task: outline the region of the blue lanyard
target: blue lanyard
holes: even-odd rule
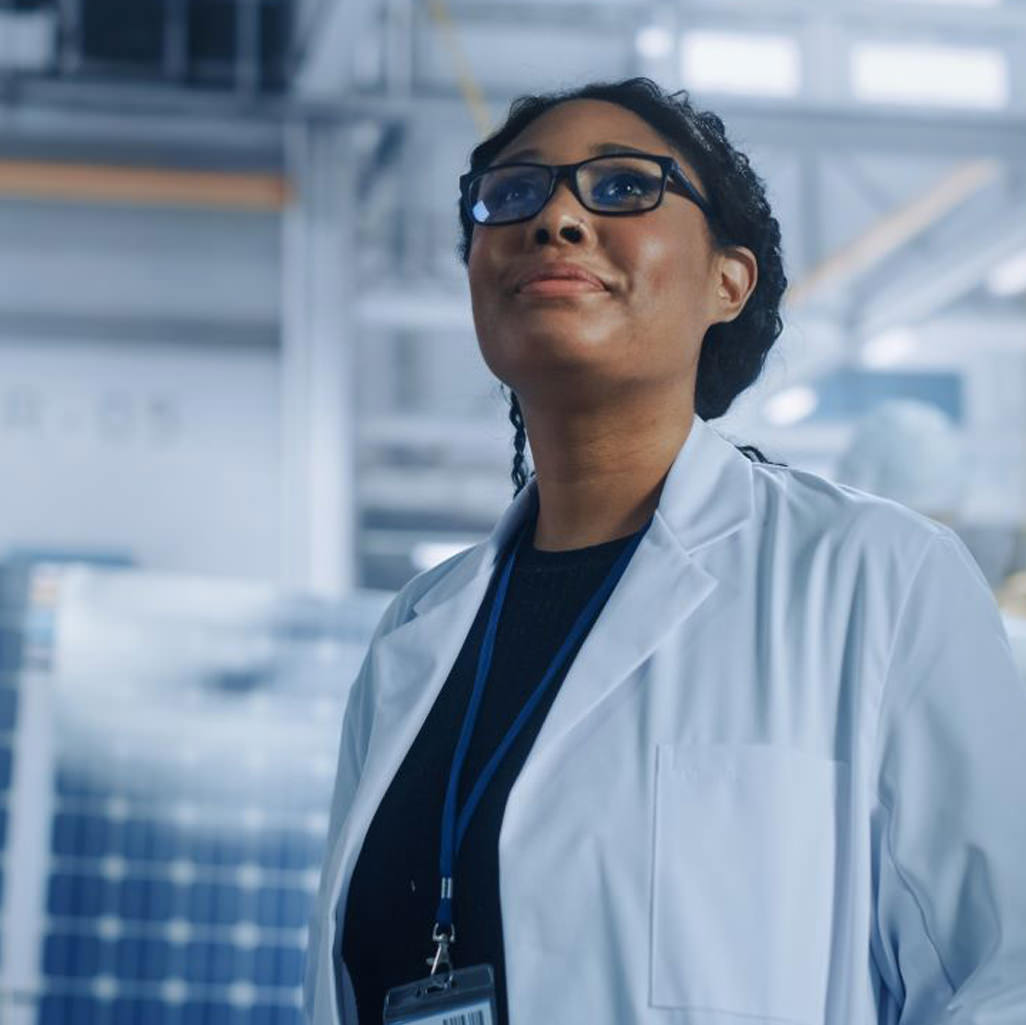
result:
[[[438,939],[438,927],[449,929],[454,936],[452,909],[454,862],[470,820],[486,788],[502,759],[519,734],[548,689],[551,682],[577,640],[594,622],[602,605],[618,582],[635,550],[654,518],[653,514],[642,529],[623,550],[604,580],[583,609],[541,680],[478,777],[456,822],[456,808],[460,775],[483,695],[485,682],[490,669],[497,627],[515,558],[533,518],[529,516],[506,560],[494,599],[478,662],[475,683],[451,766],[442,817],[440,858],[441,898],[437,913],[434,939]]]

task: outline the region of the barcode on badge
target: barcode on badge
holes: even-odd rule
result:
[[[422,1016],[404,1017],[400,1020],[409,1025],[495,1025],[495,1021],[491,1010],[490,1003],[486,1001],[476,1001],[461,1008],[450,1008]]]

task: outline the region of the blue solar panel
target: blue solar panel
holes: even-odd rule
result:
[[[76,569],[78,611],[64,600],[52,574],[37,593],[62,604],[62,623],[81,617],[72,633],[81,648],[54,653],[39,646],[30,667],[34,673],[54,672],[46,693],[55,695],[55,761],[39,778],[53,788],[42,803],[53,810],[34,864],[46,873],[43,936],[36,959],[42,983],[36,1025],[302,1025],[301,991],[309,915],[320,874],[343,703],[372,630],[390,595],[375,595],[350,615],[309,599],[267,615],[259,587],[247,597],[242,584],[203,583],[197,612],[194,591],[176,605],[178,583],[136,572],[92,572]],[[39,714],[40,703],[20,708],[17,666],[27,650],[16,630],[0,630],[0,852],[6,846],[14,733]],[[247,637],[262,658],[270,622],[284,631],[272,660],[245,665]],[[206,668],[195,650],[195,637],[210,639],[214,668]],[[253,727],[226,738],[208,723],[219,716],[224,729],[236,729],[241,717]],[[186,672],[176,677],[167,673],[180,649],[190,654]],[[61,635],[36,614],[46,645],[60,645]],[[220,686],[220,680],[245,678],[257,693]],[[237,600],[245,610],[233,620],[224,610]],[[0,861],[0,895],[11,869]],[[139,744],[139,728],[150,730],[150,742]],[[214,627],[204,620],[202,609],[213,610]],[[227,650],[228,665],[216,663]]]
[[[10,789],[13,755],[11,749],[7,744],[0,744],[0,791]]]
[[[222,1003],[187,1000],[179,1003],[172,998],[154,999],[118,997],[102,1002],[90,997],[49,994],[42,1001],[39,1020],[40,1025],[303,1025],[300,1009],[286,1006],[257,1004],[248,1008]]]
[[[21,667],[22,647],[23,637],[21,629],[0,625],[0,672],[13,673]]]
[[[240,826],[214,833],[207,829],[125,813],[123,806],[113,818],[93,796],[97,810],[85,811],[81,796],[66,799],[53,818],[52,845],[54,864],[46,897],[50,924],[40,965],[52,994],[40,1009],[40,1025],[73,1020],[60,1015],[88,1015],[77,1020],[110,1023],[115,1015],[152,1015],[140,1022],[176,1021],[185,1024],[216,1021],[276,1022],[298,1025],[306,927],[323,849],[323,837],[306,822],[263,829]],[[103,1017],[96,1017],[98,1006],[107,1009]],[[98,978],[108,987],[96,992]]]
[[[0,683],[0,733],[13,731],[16,723],[18,699],[18,693],[15,687],[4,683]]]
[[[0,670],[5,678],[0,678],[0,908],[3,907],[5,891],[4,855],[6,851],[8,839],[8,810],[9,792],[12,780],[14,731],[17,723],[18,703],[18,692],[13,682],[17,677],[2,671],[5,660],[17,659],[19,646],[16,642],[16,635],[7,629],[0,629]]]

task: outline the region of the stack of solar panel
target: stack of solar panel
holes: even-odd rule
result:
[[[54,634],[52,727],[55,738],[45,888],[45,920],[40,923],[37,1025],[299,1025],[308,917],[319,878],[344,700],[387,595],[372,592],[338,606],[280,601],[273,595],[209,581],[180,581],[132,571],[77,570],[62,578]],[[0,689],[0,724],[13,720],[14,702]],[[0,782],[6,779],[9,754],[0,754]]]
[[[20,657],[20,633],[12,624],[0,622],[0,914],[2,914],[6,877],[6,854],[8,829],[9,802],[14,754],[14,732],[16,727],[18,706],[17,668]],[[3,959],[4,953],[0,936],[0,964]],[[0,1001],[0,1021],[4,1004]]]
[[[47,910],[49,919],[43,959],[47,993],[41,1005],[40,1025],[75,1022],[156,1025],[163,1023],[249,1023],[267,1025],[297,1025],[307,916],[321,858],[325,822],[317,815],[267,814],[257,802],[240,808],[125,797],[116,784],[98,787],[61,770],[58,780]]]

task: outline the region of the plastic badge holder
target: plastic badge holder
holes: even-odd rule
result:
[[[448,972],[444,972],[390,989],[385,995],[383,1025],[497,1025],[497,1021],[493,969],[488,963]]]

